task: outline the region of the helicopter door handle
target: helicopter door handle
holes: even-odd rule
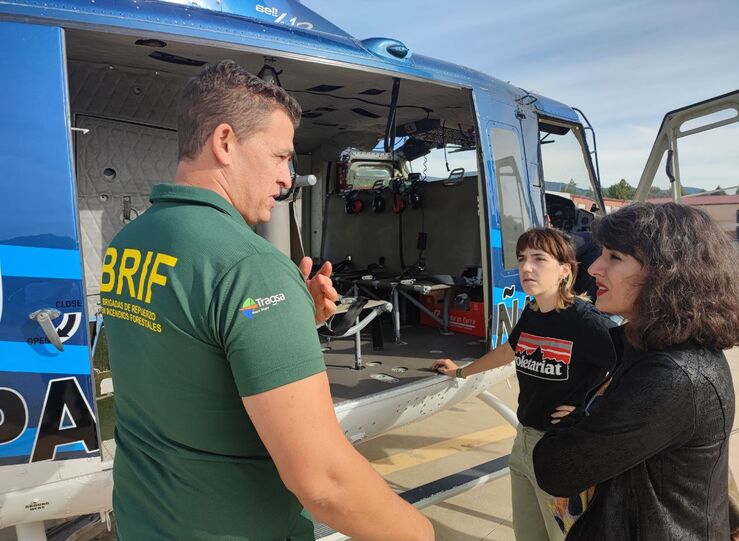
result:
[[[52,320],[58,318],[61,314],[61,312],[57,310],[48,308],[34,311],[29,315],[30,319],[35,320],[41,327],[49,341],[60,351],[64,351],[63,345],[55,327],[52,322]]]

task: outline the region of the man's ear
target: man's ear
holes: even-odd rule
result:
[[[237,140],[236,135],[231,126],[225,122],[216,126],[211,135],[209,142],[213,155],[218,163],[223,166],[232,164],[233,154]]]

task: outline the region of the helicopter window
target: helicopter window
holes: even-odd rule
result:
[[[393,171],[392,164],[372,162],[353,164],[348,173],[347,183],[352,185],[353,189],[370,189],[379,181],[386,185],[393,176]]]
[[[585,208],[584,200],[588,199],[595,203],[594,193],[590,175],[581,144],[576,135],[579,128],[567,129],[560,126],[541,124],[540,138],[541,160],[546,192],[557,194],[572,200],[582,197],[583,201],[578,200],[575,205],[581,208]]]
[[[438,120],[428,120],[412,123],[418,131],[411,135],[400,135],[396,137],[394,150],[407,164],[408,172],[420,174],[422,180],[426,182],[443,181],[448,179],[451,172],[456,169],[463,169],[467,175],[477,174],[478,168],[478,158],[473,128],[465,128],[460,125],[456,127],[449,127]],[[374,151],[383,151],[383,141],[379,140]],[[405,133],[407,125],[399,129],[399,133]],[[422,133],[419,128],[426,128]]]
[[[498,189],[501,223],[502,245],[504,268],[508,269],[517,268],[516,242],[518,238],[531,224],[527,200],[522,173],[520,144],[517,135],[513,130],[494,127],[491,131]]]
[[[446,145],[446,148],[437,148],[433,149],[427,154],[408,162],[410,171],[420,173],[425,180],[429,182],[447,179],[451,171],[462,167],[467,174],[476,174],[478,167],[478,158],[476,148],[468,149],[460,147],[456,145]]]

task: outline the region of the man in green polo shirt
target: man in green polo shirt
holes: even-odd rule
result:
[[[179,162],[174,183],[154,186],[151,208],[121,230],[106,251],[102,271],[101,296],[116,392],[116,443],[114,505],[119,540],[207,540],[300,541],[313,539],[312,523],[302,514],[303,506],[317,519],[357,539],[378,540],[433,540],[433,531],[427,519],[394,494],[348,442],[336,420],[315,325],[332,313],[336,294],[330,283],[330,265],[306,283],[310,262],[302,262],[300,271],[289,259],[252,231],[251,225],[268,220],[277,195],[291,184],[288,166],[293,150],[292,139],[300,117],[300,105],[283,90],[260,80],[228,60],[207,68],[186,84],[178,116]]]

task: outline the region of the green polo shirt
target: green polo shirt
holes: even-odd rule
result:
[[[277,471],[244,408],[241,397],[258,394],[326,370],[314,323],[314,305],[296,265],[253,231],[231,205],[212,191],[186,186],[163,184],[155,186],[151,195],[152,207],[119,232],[106,252],[103,263],[101,297],[115,390],[116,442],[114,503],[119,540],[220,540],[283,541],[287,539],[312,539],[312,531],[301,517],[301,505],[281,481]],[[304,538],[294,532],[302,527],[311,532]]]

